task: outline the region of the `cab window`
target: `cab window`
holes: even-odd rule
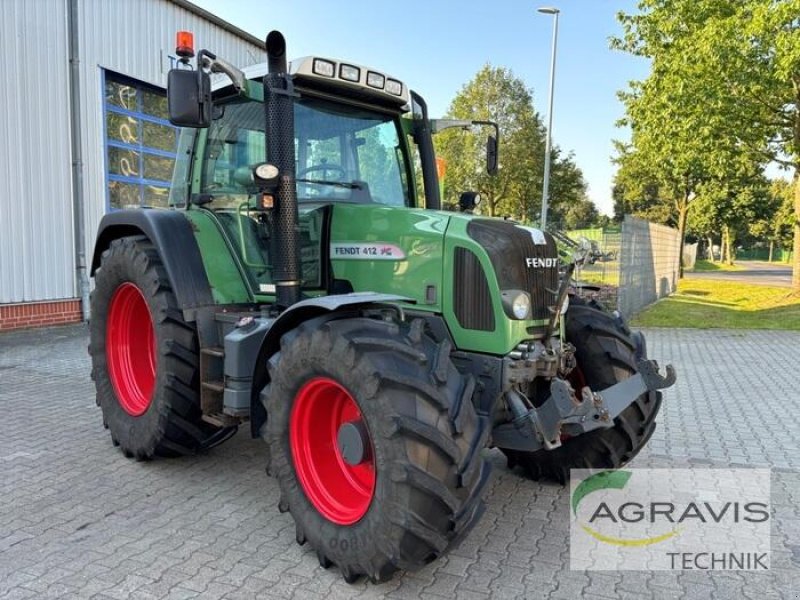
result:
[[[411,204],[404,146],[401,141],[397,116],[309,97],[302,97],[295,102],[295,149],[298,201],[336,201],[407,206]],[[266,159],[263,105],[257,102],[241,102],[224,106],[223,116],[213,122],[207,134],[199,193],[209,195],[207,208],[233,208],[247,202],[257,192],[251,178],[252,167]]]

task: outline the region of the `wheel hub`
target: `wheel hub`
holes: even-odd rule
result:
[[[364,462],[369,457],[369,436],[363,421],[359,420],[342,423],[338,430],[337,439],[338,449],[344,461],[351,466],[355,466]]]

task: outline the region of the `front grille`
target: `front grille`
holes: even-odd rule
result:
[[[470,250],[456,246],[454,256],[455,265],[453,282],[454,298],[454,312],[461,327],[474,330],[495,331],[495,322],[493,308],[486,275],[476,255]]]
[[[555,302],[555,295],[547,290],[557,290],[559,285],[558,253],[554,239],[549,234],[543,233],[537,235],[538,241],[545,243],[535,243],[532,231],[510,222],[482,219],[471,220],[467,228],[468,234],[486,250],[492,263],[500,290],[518,289],[531,293],[533,319],[549,319],[551,315],[549,309]]]

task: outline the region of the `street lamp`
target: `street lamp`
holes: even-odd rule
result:
[[[546,229],[547,214],[549,195],[549,181],[550,175],[552,127],[554,84],[557,42],[559,9],[552,7],[539,7],[538,12],[545,14],[554,15],[554,20],[552,44],[549,98],[548,121],[544,168],[544,175],[540,226],[542,230]]]

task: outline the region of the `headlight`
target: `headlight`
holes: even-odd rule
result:
[[[510,317],[519,320],[523,320],[529,318],[531,311],[531,300],[529,294],[523,291],[517,290],[509,290],[501,292],[502,302],[506,313]]]

